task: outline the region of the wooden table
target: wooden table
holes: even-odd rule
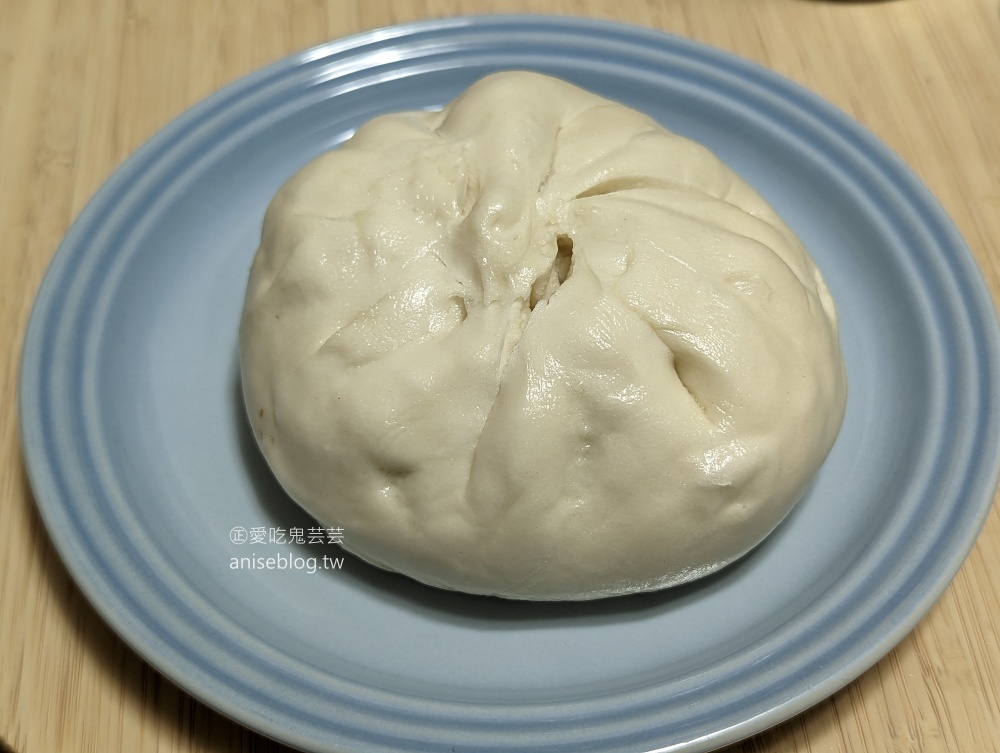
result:
[[[287,750],[219,716],[166,680],[122,643],[84,600],[58,558],[36,512],[21,458],[16,410],[19,352],[32,300],[51,256],[72,219],[114,168],[148,137],[182,111],[229,81],[301,48],[372,27],[425,18],[480,12],[542,12],[579,14],[646,25],[695,39],[755,60],[805,85],[857,118],[904,158],[936,194],[969,242],[996,300],[1000,295],[1000,10],[997,0],[891,0],[883,2],[780,0],[242,0],[0,0],[0,444],[0,735],[19,753],[230,751]],[[1000,519],[995,505],[977,545],[945,596],[899,646],[855,682],[806,713],[729,750],[736,751],[1000,751]]]

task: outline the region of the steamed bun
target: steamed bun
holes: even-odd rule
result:
[[[367,561],[435,586],[520,599],[588,599],[662,588],[703,576],[739,558],[768,535],[796,503],[832,446],[842,420],[846,391],[834,305],[819,272],[791,231],[760,196],[703,147],[669,132],[646,116],[550,77],[509,71],[483,78],[442,111],[392,114],[369,121],[345,144],[310,163],[279,191],[265,217],[261,243],[251,270],[241,329],[241,366],[246,409],[262,453],[285,491],[320,522],[345,529],[344,546]]]

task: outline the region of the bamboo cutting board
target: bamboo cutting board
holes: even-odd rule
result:
[[[83,598],[56,555],[34,507],[21,458],[16,402],[19,355],[30,306],[49,260],[72,219],[117,165],[174,116],[233,79],[305,47],[365,29],[419,19],[483,12],[570,13],[639,24],[686,36],[758,62],[812,89],[859,120],[908,162],[953,217],[975,255],[996,302],[1000,297],[1000,11],[997,0],[889,0],[877,3],[806,0],[273,0],[0,0],[0,444],[0,736],[18,753],[210,753],[288,750],[219,716],[171,684],[124,646]],[[1000,751],[1000,519],[995,505],[976,547],[950,588],[922,622],[886,658],[832,698],[776,728],[728,749],[732,753]]]

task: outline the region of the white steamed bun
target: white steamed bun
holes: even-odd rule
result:
[[[799,242],[761,197],[702,146],[668,132],[648,117],[555,79],[529,73],[509,72],[487,76],[442,111],[393,114],[367,122],[346,144],[312,162],[281,189],[266,214],[260,247],[251,271],[241,330],[241,365],[246,408],[261,451],[284,489],[320,522],[345,529],[344,547],[370,562],[440,587],[521,599],[588,599],[662,588],[707,574],[743,555],[769,534],[798,500],[833,444],[842,419],[846,391],[834,306],[823,279]]]

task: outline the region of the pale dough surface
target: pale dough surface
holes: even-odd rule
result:
[[[340,148],[316,159],[281,189],[269,209],[251,274],[241,329],[241,368],[248,415],[264,457],[286,491],[322,523],[345,528],[345,546],[369,562],[445,588],[525,599],[584,599],[662,588],[706,574],[745,554],[771,532],[798,500],[834,442],[843,416],[846,391],[834,306],[820,274],[799,242],[762,198],[705,148],[666,131],[648,117],[552,78],[510,71],[481,79],[443,111],[394,114],[370,121]]]

